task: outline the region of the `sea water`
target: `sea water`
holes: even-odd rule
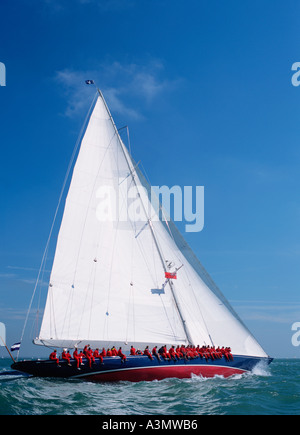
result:
[[[0,359],[0,415],[76,415],[102,415],[106,416],[121,415],[193,416],[200,415],[293,415],[300,414],[300,359],[288,359],[276,360],[269,366],[257,366],[253,372],[241,375],[237,375],[227,379],[218,376],[212,379],[206,379],[195,376],[190,379],[181,380],[177,379],[167,379],[160,381],[133,383],[127,382],[97,384],[76,380],[64,380],[20,377],[13,374],[7,374],[10,370],[10,359]]]

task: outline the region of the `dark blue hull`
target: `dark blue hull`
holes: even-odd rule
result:
[[[225,357],[216,360],[196,358],[187,360],[184,359],[167,361],[162,360],[158,361],[156,357],[152,360],[147,356],[128,356],[126,362],[122,362],[119,357],[105,357],[102,365],[97,358],[94,364],[90,368],[87,360],[83,360],[83,364],[77,369],[75,361],[71,359],[71,366],[68,365],[66,361],[60,361],[59,366],[54,361],[42,360],[20,361],[13,364],[12,368],[17,371],[38,377],[68,378],[77,379],[82,379],[97,382],[131,381],[133,382],[159,380],[172,377],[181,378],[189,378],[193,375],[205,377],[213,377],[217,375],[228,377],[237,374],[241,374],[252,370],[259,363],[263,361],[267,364],[272,363],[272,358],[263,358],[234,355],[232,361],[227,361]]]

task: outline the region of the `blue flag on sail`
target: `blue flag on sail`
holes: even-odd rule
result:
[[[21,343],[19,342],[20,343],[16,343],[11,346],[11,351],[15,351],[20,349],[20,347]]]
[[[95,84],[94,83],[94,81],[92,80],[86,80],[85,83],[89,85]]]

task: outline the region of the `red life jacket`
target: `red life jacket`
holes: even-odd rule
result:
[[[51,353],[49,358],[51,359],[49,360],[57,360],[57,356],[56,352],[53,352]]]

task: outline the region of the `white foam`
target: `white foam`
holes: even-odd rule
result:
[[[271,374],[269,366],[265,361],[261,361],[252,369],[251,373],[257,376],[271,376]]]

